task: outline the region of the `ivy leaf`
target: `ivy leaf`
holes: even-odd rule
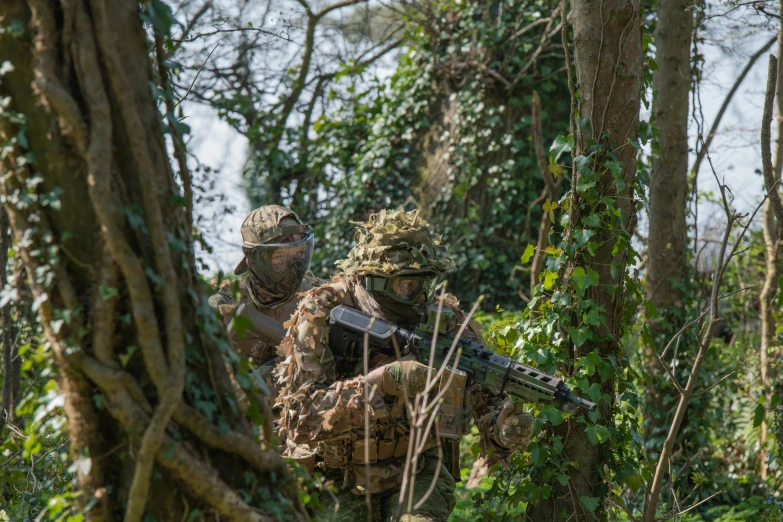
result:
[[[555,222],[554,210],[560,207],[557,202],[551,202],[548,197],[543,205],[544,211],[548,212],[550,221],[553,223]]]
[[[590,214],[582,219],[582,222],[589,227],[596,228],[600,226],[600,217],[596,214]]]
[[[581,347],[583,343],[591,338],[591,332],[587,328],[583,327],[577,328],[572,327],[565,329],[571,338],[572,342],[578,347]]]
[[[609,169],[615,179],[619,177],[621,173],[622,167],[622,163],[618,161],[606,161],[604,164],[605,167]]]
[[[586,270],[582,267],[576,267],[572,273],[571,278],[576,288],[581,292],[582,292],[591,286],[596,286],[599,281],[598,273],[591,269]]]
[[[589,240],[589,239],[595,235],[595,231],[587,229],[577,229],[574,233],[573,237],[575,238],[578,247],[584,246]]]
[[[101,296],[103,300],[108,300],[119,295],[118,289],[104,285],[100,285],[99,289]]]
[[[595,515],[595,512],[598,507],[599,503],[599,497],[594,497],[583,495],[579,498],[581,502],[589,512]]]
[[[550,406],[544,406],[539,417],[544,420],[550,422],[553,426],[557,426],[563,423],[565,419],[565,414],[560,410],[554,407]]]
[[[588,425],[585,430],[588,436],[588,440],[592,445],[596,445],[604,442],[609,439],[609,431],[607,427],[599,425]]]
[[[547,290],[551,289],[554,283],[558,279],[558,274],[547,269],[544,273],[544,288]]]
[[[126,367],[130,359],[135,352],[137,348],[136,346],[128,346],[127,351],[125,354],[121,354],[118,356],[120,360],[122,367]]]
[[[528,244],[521,258],[521,262],[524,264],[528,263],[530,259],[534,254],[535,253],[535,249],[532,244]]]
[[[634,493],[638,491],[641,487],[643,483],[641,475],[638,473],[627,477],[624,482],[629,489]]]
[[[236,315],[232,320],[237,339],[241,341],[245,338],[247,332],[253,332],[253,325],[252,321],[248,318],[242,315]]]
[[[759,403],[755,410],[753,423],[753,427],[759,427],[763,421],[765,417],[766,411],[763,405]]]
[[[560,247],[550,246],[545,249],[546,253],[553,256],[558,257],[562,255],[563,251]]]
[[[582,314],[582,319],[583,323],[593,326],[600,326],[601,322],[601,319],[597,310],[597,309],[593,308],[588,312]]]
[[[554,162],[557,162],[564,153],[572,152],[574,141],[573,136],[567,136],[559,135],[554,141],[550,148],[550,156],[554,154]]]
[[[531,443],[529,447],[529,451],[531,458],[531,463],[535,465],[539,465],[539,464],[543,463],[544,457],[543,453],[537,443]]]
[[[557,179],[564,169],[553,161],[552,157],[550,155],[549,160],[548,170],[554,177],[556,181]]]

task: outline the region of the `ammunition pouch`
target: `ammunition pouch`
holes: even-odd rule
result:
[[[343,468],[351,466],[363,466],[368,463],[373,464],[407,456],[410,444],[410,432],[407,425],[401,424],[385,426],[376,424],[365,437],[365,430],[356,430],[317,444],[317,452],[323,461],[319,465],[326,468]],[[425,449],[437,446],[437,441],[432,436],[425,446]]]

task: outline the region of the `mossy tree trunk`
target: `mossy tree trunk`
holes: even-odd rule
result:
[[[223,355],[227,352],[213,317],[200,294],[184,200],[172,174],[157,106],[151,90],[150,44],[140,18],[139,3],[116,0],[33,0],[0,3],[0,55],[9,60],[0,83],[4,106],[0,120],[2,194],[14,237],[26,268],[42,327],[60,368],[60,383],[83,503],[95,504],[88,514],[89,520],[136,522],[148,515],[158,521],[181,520],[195,510],[222,520],[263,521],[276,517],[305,518],[283,462],[270,446],[271,417],[262,421],[263,431],[250,426],[237,399]],[[250,405],[259,409],[266,403],[250,393]]]
[[[571,10],[567,17],[573,33],[575,79],[572,86],[574,96],[571,128],[574,139],[574,178],[568,209],[569,221],[564,244],[566,249],[573,249],[573,256],[561,273],[561,277],[571,281],[577,270],[597,274],[597,284],[586,289],[582,297],[603,311],[601,325],[593,328],[587,341],[579,346],[571,345],[569,357],[574,362],[594,354],[607,362],[621,354],[620,339],[626,318],[625,272],[631,237],[636,222],[634,192],[637,149],[628,142],[637,139],[641,99],[643,60],[640,3],[635,0],[571,0]],[[570,418],[551,430],[549,436],[561,438],[563,448],[561,456],[569,461],[567,482],[554,481],[548,499],[528,506],[527,515],[536,521],[601,519],[603,500],[611,489],[605,473],[611,462],[609,440],[591,441],[584,424],[576,418]],[[616,366],[610,377],[602,379],[597,373],[590,377],[591,383],[600,385],[601,397],[597,425],[613,426],[612,412],[616,394],[616,374],[623,369]],[[586,248],[572,248],[587,229],[593,233],[590,240],[596,247],[593,254]]]

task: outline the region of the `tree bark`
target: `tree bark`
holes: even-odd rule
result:
[[[598,285],[587,289],[584,296],[605,309],[605,325],[593,329],[593,340],[588,340],[580,348],[572,347],[574,360],[594,352],[603,358],[619,354],[626,298],[623,293],[626,257],[636,220],[633,188],[636,169],[636,149],[629,144],[638,134],[643,58],[641,32],[640,5],[637,0],[572,0],[568,20],[573,30],[577,99],[572,91],[573,103],[577,102],[581,125],[571,126],[576,133],[573,153],[576,165],[584,158],[600,176],[594,188],[601,197],[598,204],[587,204],[578,187],[583,171],[575,169],[569,207],[570,217],[566,237],[571,238],[577,229],[589,226],[581,221],[588,215],[608,210],[616,221],[593,228],[595,235],[591,241],[599,245],[593,256],[580,248],[563,272],[566,277],[578,266],[598,273]],[[549,499],[528,507],[527,516],[536,521],[571,520],[593,520],[594,516],[582,501],[584,497],[599,498],[599,506],[594,515],[600,520],[603,500],[611,488],[602,476],[604,467],[609,461],[608,443],[592,445],[582,423],[569,419],[551,431],[553,436],[561,436],[563,443],[562,455],[572,463],[566,485],[554,480]],[[598,424],[611,425],[613,404],[615,399],[615,378],[610,378],[601,385],[601,393],[610,396],[610,402],[600,401]],[[614,158],[620,163],[619,173],[615,176],[606,171],[605,164]],[[611,201],[617,213],[606,207],[606,201]],[[596,375],[593,382],[601,382]]]
[[[8,303],[0,309],[0,324],[2,324],[2,332],[1,337],[3,353],[3,371],[2,402],[0,412],[0,439],[1,441],[6,423],[16,423],[15,410],[19,403],[21,390],[21,361],[18,355],[18,345],[16,337],[17,328],[15,327],[12,315],[12,304]],[[4,209],[0,208],[0,288],[4,288],[9,283],[7,274],[8,254],[12,244],[9,232],[9,225],[8,216]]]
[[[654,341],[653,350],[664,345],[680,326],[681,319],[678,308],[682,307],[682,281],[688,271],[686,213],[688,189],[688,141],[689,97],[691,82],[690,52],[694,21],[693,0],[671,0],[660,3],[657,10],[658,20],[655,32],[656,58],[659,68],[653,79],[653,89],[659,94],[654,100],[653,113],[659,133],[658,140],[664,153],[653,156],[649,191],[650,205],[650,218],[648,242],[647,294],[650,301],[658,309],[659,317],[650,322],[651,334]],[[669,424],[660,421],[665,391],[655,382],[650,382],[646,392],[645,430],[648,439]],[[647,364],[650,375],[659,374],[659,367],[654,353],[647,356]]]
[[[243,416],[221,352],[229,353],[224,340],[216,336],[220,330],[200,293],[187,217],[169,162],[156,103],[149,86],[153,80],[149,49],[137,2],[114,0],[30,0],[0,4],[0,19],[23,30],[0,34],[0,56],[9,57],[13,68],[2,77],[0,95],[10,97],[0,122],[0,142],[13,150],[2,159],[0,187],[46,337],[56,355],[74,457],[91,465],[77,467],[81,503],[99,500],[87,514],[92,521],[182,520],[194,508],[224,520],[266,521],[275,516],[306,518],[283,462],[270,447],[269,414],[260,442]],[[248,390],[252,407],[264,409],[266,403]]]
[[[772,395],[771,382],[769,375],[770,366],[768,361],[769,355],[775,345],[776,325],[773,314],[776,308],[773,301],[778,291],[778,278],[780,271],[780,257],[783,241],[780,225],[777,221],[771,200],[767,200],[764,205],[762,227],[765,246],[765,260],[766,268],[763,286],[760,295],[760,313],[761,325],[759,363],[761,385],[769,406]],[[776,117],[774,122],[775,134],[775,155],[773,167],[773,181],[777,184],[772,190],[779,192],[781,177],[783,170],[783,67],[778,66],[776,88]],[[768,423],[766,415],[760,424],[759,457],[759,477],[766,481],[768,472],[767,465]],[[778,57],[783,51],[783,30],[778,35]]]

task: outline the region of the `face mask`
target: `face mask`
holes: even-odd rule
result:
[[[257,304],[268,306],[284,302],[291,298],[300,286],[308,268],[313,248],[313,235],[311,229],[301,240],[287,243],[266,244],[243,248],[248,267],[251,292]]]

